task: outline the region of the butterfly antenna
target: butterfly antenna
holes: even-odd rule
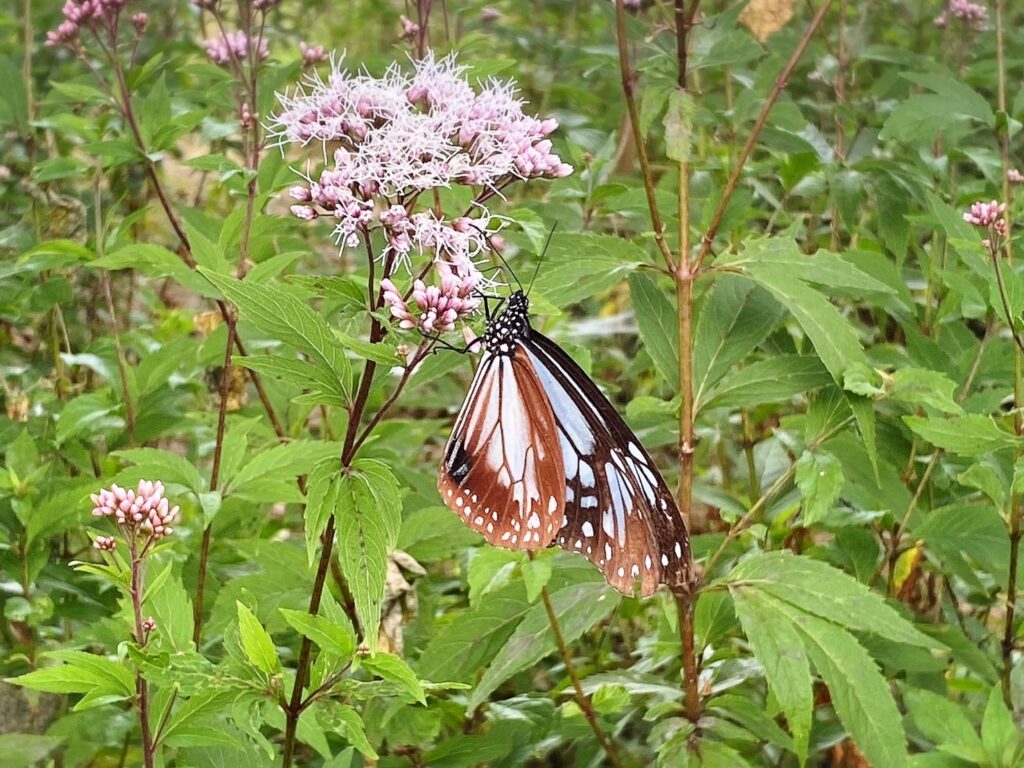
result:
[[[539,272],[544,257],[547,251],[557,227],[557,220],[551,230],[548,236],[529,285],[525,294],[529,295]]]

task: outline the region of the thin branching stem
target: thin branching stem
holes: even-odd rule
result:
[[[834,0],[824,0],[775,82],[774,86],[757,117],[723,190],[720,201],[703,239],[695,268],[698,272],[711,251],[715,237],[721,224],[746,162],[755,146],[772,108],[779,97],[817,29]]]

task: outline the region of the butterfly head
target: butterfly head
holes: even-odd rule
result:
[[[484,337],[484,342],[487,350],[493,354],[502,355],[510,355],[514,353],[516,341],[526,335],[529,330],[528,313],[529,301],[524,291],[515,291],[509,298],[505,310],[488,324]]]

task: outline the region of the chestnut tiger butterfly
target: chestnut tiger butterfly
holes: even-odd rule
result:
[[[639,582],[641,596],[650,596],[660,583],[681,587],[689,581],[689,536],[673,497],[647,451],[587,374],[555,343],[530,326],[527,294],[521,289],[512,293],[502,314],[489,318],[482,340],[483,355],[445,448],[437,486],[446,505],[493,546],[530,551],[556,544],[569,551],[580,553],[598,567],[610,585],[628,595]]]

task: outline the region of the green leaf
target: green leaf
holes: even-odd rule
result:
[[[771,334],[786,311],[769,293],[746,278],[727,274],[721,276],[708,294],[700,314],[694,338],[693,368],[695,401],[699,403],[707,400],[709,391],[729,386],[724,374],[734,365],[744,359]]]
[[[322,650],[333,654],[345,661],[351,659],[355,652],[357,641],[354,630],[349,622],[335,622],[323,616],[313,616],[306,612],[280,608],[281,613],[290,626],[313,642]]]
[[[102,434],[104,430],[123,427],[124,421],[117,413],[120,409],[119,405],[111,400],[111,394],[109,388],[80,395],[69,401],[61,412],[57,422],[55,439],[59,447],[70,439],[86,433],[90,436]]]
[[[416,666],[423,679],[463,682],[473,681],[477,671],[491,660],[506,641],[531,606],[526,597],[523,583],[515,582],[490,594],[472,608],[451,615],[451,620],[442,627],[427,645]]]
[[[769,291],[788,309],[809,339],[822,362],[832,375],[836,383],[842,384],[844,371],[851,365],[860,364],[867,365],[867,359],[851,324],[823,294],[797,279],[790,270],[764,264],[750,264],[747,271],[752,278]]]
[[[630,704],[631,698],[627,689],[621,684],[601,685],[592,696],[592,705],[595,711],[601,714],[613,714],[624,711]]]
[[[202,274],[238,307],[243,316],[266,333],[306,353],[314,364],[327,375],[334,374],[342,390],[346,392],[351,373],[350,366],[341,346],[334,337],[333,330],[324,319],[305,303],[294,296],[270,285],[240,281],[201,267]]]
[[[997,508],[1003,508],[1006,497],[1006,490],[1004,481],[990,463],[984,460],[971,465],[967,470],[957,476],[957,481],[966,486],[980,490],[990,499]]]
[[[534,290],[555,307],[563,307],[591,297],[617,283],[625,276],[633,272],[638,264],[649,263],[647,252],[627,239],[606,235],[556,232],[552,237],[544,265],[535,282]]]
[[[994,766],[1007,767],[1021,765],[1019,758],[1024,757],[1024,735],[1016,725],[1012,715],[1004,703],[1000,686],[994,686],[990,693],[983,717],[981,729],[981,738],[984,750]]]
[[[344,725],[344,738],[362,754],[371,760],[377,761],[379,757],[366,737],[363,720],[353,708],[347,705],[342,705],[331,712]]]
[[[538,603],[531,608],[492,662],[471,695],[467,707],[471,712],[480,706],[500,684],[517,672],[534,664],[557,649],[545,606]],[[552,593],[550,597],[552,608],[560,623],[564,640],[570,644],[619,605],[619,595],[602,582],[590,582],[571,585]]]
[[[341,458],[326,458],[315,464],[308,476],[304,527],[306,542],[307,557],[309,565],[313,563],[320,545],[320,539],[331,517],[337,510]]]
[[[845,573],[823,562],[781,551],[754,555],[738,564],[724,580],[728,585],[747,585],[793,605],[804,611],[838,623],[852,630],[874,633],[895,642],[919,646],[930,649],[940,649],[944,647],[918,630],[885,602],[882,597]]]
[[[152,611],[157,623],[157,633],[161,639],[166,641],[174,652],[181,653],[191,651],[194,622],[193,605],[189,594],[185,589],[180,576],[174,576],[166,581],[157,589],[147,585],[145,606]]]
[[[693,119],[696,112],[696,106],[693,98],[687,90],[677,88],[672,90],[668,97],[668,104],[664,120],[666,149],[665,153],[670,159],[680,162],[686,161],[689,157],[691,152],[693,128]]]
[[[66,662],[60,665],[43,667],[16,678],[8,678],[8,682],[34,690],[55,693],[91,693],[95,695],[111,694],[122,698],[134,695],[135,682],[131,673],[125,665],[107,658],[78,651],[63,650],[47,652],[45,656]]]
[[[309,391],[308,396],[316,398],[318,403],[345,406],[347,402],[347,395],[337,377],[327,372],[320,367],[306,361],[280,356],[233,356],[233,363]]]
[[[380,652],[361,660],[361,665],[376,676],[388,681],[396,683],[414,700],[426,706],[426,699],[422,684],[416,675],[404,660],[392,654]]]
[[[88,266],[110,270],[134,269],[152,278],[169,277],[190,291],[201,296],[210,297],[214,295],[208,283],[198,274],[187,266],[178,255],[160,245],[148,243],[132,243],[113,250],[102,257],[91,261]]]
[[[333,334],[344,346],[366,360],[370,360],[381,365],[392,366],[403,365],[404,361],[399,357],[394,346],[388,343],[368,343],[335,329]]]
[[[803,524],[809,526],[819,522],[825,518],[838,498],[844,482],[844,478],[841,464],[835,456],[825,451],[811,452],[806,450],[797,462],[795,476],[796,482],[804,499]]]
[[[629,276],[629,287],[639,331],[644,347],[654,362],[659,373],[673,390],[679,390],[679,348],[678,325],[675,310],[664,294],[650,278],[641,273],[635,273]]]
[[[703,394],[706,400],[697,404],[698,410],[714,408],[732,408],[776,402],[787,402],[797,395],[832,384],[832,378],[817,357],[812,355],[783,355],[752,363],[721,379],[718,385]]]
[[[982,745],[971,722],[962,707],[945,697],[927,690],[909,689],[904,692],[903,699],[911,720],[920,732],[936,745],[955,744],[974,749],[979,752],[983,751]]]
[[[300,439],[271,447],[258,454],[242,467],[232,478],[229,487],[232,493],[242,490],[249,484],[265,479],[269,475],[289,479],[308,472],[311,466],[341,454],[341,444],[336,442],[307,440]]]
[[[811,727],[813,704],[813,692],[809,661],[800,636],[795,627],[771,607],[757,590],[733,590],[735,609],[755,656],[764,668],[766,681],[784,714],[789,725],[797,755],[801,764],[806,761]]]
[[[21,733],[2,733],[0,737],[0,768],[21,768],[38,765],[50,755],[62,742],[62,738],[57,736],[40,735]],[[7,82],[18,82],[17,78],[7,79]]]
[[[963,553],[1001,582],[1008,578],[1010,544],[1006,526],[998,511],[989,504],[955,504],[933,510],[926,514],[913,517],[909,529],[913,536],[924,541],[926,546],[941,557]]]
[[[956,383],[943,374],[936,371],[907,367],[898,369],[892,376],[892,385],[887,394],[888,398],[906,403],[916,408],[923,406],[930,407],[944,413],[961,414],[963,409],[954,401],[954,393],[957,387]]]
[[[905,79],[927,88],[946,101],[946,112],[971,118],[990,126],[994,125],[995,115],[988,100],[968,85],[962,79],[929,73],[912,73],[904,72],[900,74]]]
[[[997,451],[1007,449],[1014,450],[1024,446],[1024,440],[998,425],[992,417],[980,414],[968,414],[949,418],[930,418],[910,416],[902,417],[912,431],[937,447],[962,456],[981,456]]]
[[[522,575],[527,594],[527,598],[530,603],[535,602],[549,581],[552,573],[552,562],[550,557],[544,557],[543,552],[534,559],[526,561],[522,566]]]
[[[810,659],[828,687],[833,707],[852,738],[874,768],[903,768],[907,761],[906,742],[900,714],[885,679],[865,649],[847,632],[837,625],[800,611],[786,602],[766,596],[766,603],[791,620],[804,639],[804,645]]]
[[[110,455],[126,460],[134,465],[134,469],[143,479],[160,480],[165,483],[172,483],[181,485],[197,493],[205,491],[206,483],[193,463],[176,453],[152,448],[136,448],[116,451]]]
[[[281,665],[276,648],[269,633],[250,610],[241,601],[236,601],[239,636],[243,651],[247,659],[259,670],[270,677],[281,670]]]
[[[337,522],[338,556],[353,596],[365,640],[372,652],[375,648],[386,579],[389,554],[396,544],[401,523],[401,506],[397,494],[397,482],[384,467],[393,484],[390,488],[378,475],[381,464],[360,459],[353,464],[353,471],[341,477],[338,483]]]

